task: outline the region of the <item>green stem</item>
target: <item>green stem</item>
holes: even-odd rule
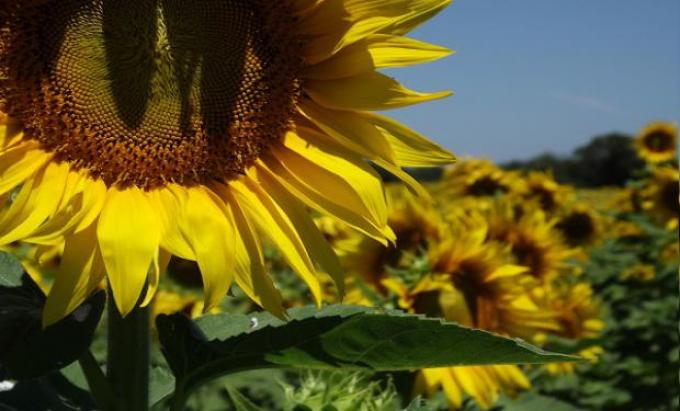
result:
[[[114,393],[118,399],[118,411],[148,411],[149,407],[150,331],[150,316],[148,308],[137,307],[123,319],[119,313],[113,300],[113,296],[109,289],[108,318],[107,377]]]

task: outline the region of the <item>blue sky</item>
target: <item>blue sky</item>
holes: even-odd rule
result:
[[[487,157],[499,161],[527,157],[547,151],[564,154],[598,134],[614,131],[634,133],[649,121],[660,119],[678,122],[680,118],[680,0],[456,0],[449,8],[411,35],[417,38],[452,48],[457,54],[444,60],[423,66],[388,71],[406,85],[420,91],[453,90],[456,94],[448,99],[394,111],[390,114],[429,136],[457,154]]]

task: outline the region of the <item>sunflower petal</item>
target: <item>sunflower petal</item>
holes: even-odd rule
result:
[[[233,226],[233,220],[225,215],[225,206],[220,198],[207,187],[198,186],[186,189],[186,196],[181,205],[181,211],[179,221],[179,227],[183,236],[187,241],[198,264],[203,278],[205,299],[205,312],[219,305],[220,300],[225,297],[233,281],[234,257],[234,238],[239,235]]]
[[[64,318],[76,309],[99,285],[104,277],[104,269],[97,245],[96,236],[96,225],[92,224],[91,226],[77,234],[67,237],[62,258],[58,273],[46,301],[42,319],[44,328]]]
[[[275,287],[271,278],[266,272],[264,258],[259,237],[252,224],[234,199],[228,188],[219,191],[230,208],[229,217],[233,218],[234,224],[239,234],[235,239],[235,269],[236,281],[240,288],[255,302],[274,315],[280,318],[285,318],[285,311],[280,293]]]
[[[152,262],[158,251],[161,233],[161,223],[146,194],[134,186],[128,189],[120,190],[111,187],[101,213],[97,228],[97,235],[110,286],[114,295],[114,299],[120,313],[123,317],[133,310],[139,301],[141,293],[147,281],[149,270]]]
[[[307,204],[308,206],[330,215],[346,223],[361,232],[385,245],[390,241],[397,239],[391,229],[385,224],[384,226],[376,225],[366,216],[346,207],[338,201],[329,197],[319,190],[317,186],[311,185],[304,179],[299,178],[284,167],[282,163],[273,156],[268,156],[262,159],[262,170],[264,170],[285,187],[288,191]]]
[[[320,63],[309,67],[304,74],[305,78],[320,80],[329,80],[353,76],[366,72],[389,67],[404,67],[434,61],[453,53],[448,49],[405,37],[384,35],[373,35],[365,39],[345,48],[331,58]]]
[[[371,160],[379,159],[396,164],[396,160],[391,146],[383,133],[377,128],[368,122],[358,113],[329,110],[311,101],[307,100],[301,102],[299,107],[303,116],[313,123],[341,146],[356,153],[365,158]],[[318,136],[306,131],[305,137],[323,139],[323,136]]]
[[[397,164],[402,167],[427,167],[447,165],[456,161],[456,157],[451,153],[420,134],[401,124],[387,117],[371,113],[362,113],[365,118],[372,124],[382,130],[394,153]]]
[[[1,217],[0,224],[0,244],[7,244],[24,238],[30,235],[55,212],[64,192],[68,175],[68,165],[64,164],[50,163],[35,177],[30,185],[24,185],[16,199]]]
[[[269,193],[287,214],[298,231],[307,250],[311,257],[321,268],[326,273],[332,278],[341,297],[344,295],[345,287],[344,274],[337,256],[317,227],[314,223],[307,210],[302,203],[293,196],[279,183],[265,171],[258,174],[258,179],[262,186],[264,192]]]
[[[441,99],[453,95],[449,91],[426,93],[417,92],[406,88],[392,78],[376,72],[369,72],[350,77],[332,80],[309,80],[305,82],[304,89],[318,104],[330,109],[356,111],[378,111],[399,108],[434,100]]]
[[[317,275],[316,270],[300,236],[291,220],[281,208],[249,178],[245,178],[230,182],[230,188],[236,201],[241,207],[248,219],[258,225],[262,234],[267,236],[277,247],[289,264],[307,284],[317,303],[320,304],[322,299],[321,288]]]
[[[3,194],[13,189],[24,181],[44,165],[49,160],[50,155],[43,151],[37,148],[37,143],[29,142],[11,148],[1,153],[0,154],[0,194]]]

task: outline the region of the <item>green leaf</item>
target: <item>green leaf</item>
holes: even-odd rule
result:
[[[238,390],[230,386],[227,386],[226,389],[236,411],[261,411],[261,408],[254,404]]]
[[[522,341],[500,337],[484,331],[465,328],[455,324],[394,311],[385,311],[362,307],[336,305],[327,307],[319,311],[312,307],[289,310],[290,322],[283,322],[266,313],[247,315],[230,315],[226,314],[207,316],[194,323],[183,315],[159,316],[156,322],[164,354],[177,380],[178,399],[204,382],[222,375],[255,368],[290,367],[313,369],[359,369],[375,371],[395,371],[457,365],[508,364],[537,364],[578,360],[578,358],[543,351]]]
[[[42,378],[20,381],[9,391],[0,392],[0,411],[42,410],[65,411],[71,411],[94,410],[98,408],[90,394],[83,388],[75,384],[63,372],[54,372]]]
[[[28,275],[24,274],[19,285],[12,285],[4,280],[8,278],[7,271],[3,271],[3,285],[0,288],[0,363],[6,370],[11,378],[17,380],[35,378],[60,369],[77,360],[88,348],[103,311],[105,300],[105,291],[98,292],[88,299],[69,316],[45,329],[42,328],[41,317],[45,299],[44,294]]]
[[[150,372],[149,403],[150,407],[152,407],[171,395],[174,391],[175,381],[174,377],[167,368],[159,366],[153,366]]]
[[[4,252],[0,252],[0,286],[7,287],[17,287],[21,286],[21,280],[24,270],[19,260],[11,254]]]

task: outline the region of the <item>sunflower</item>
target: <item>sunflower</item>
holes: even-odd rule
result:
[[[677,168],[669,167],[661,167],[654,170],[653,176],[646,183],[645,187],[641,190],[642,202],[642,208],[669,229],[677,229],[680,210],[680,192],[679,185],[680,173]]]
[[[468,196],[481,198],[490,197],[523,190],[523,182],[519,177],[517,173],[503,170],[490,161],[482,159],[466,159],[445,170],[442,179],[442,190],[448,195],[452,197]]]
[[[0,195],[5,205],[0,218],[0,245],[21,239],[38,245],[66,241],[60,272],[45,305],[44,324],[50,324],[70,313],[106,277],[118,310],[125,316],[140,302],[148,305],[170,254],[198,262],[203,278],[206,310],[217,305],[234,279],[251,299],[277,315],[282,315],[281,298],[264,268],[260,241],[266,238],[278,247],[290,265],[304,279],[318,302],[321,294],[317,273],[330,273],[342,291],[343,276],[338,261],[309,216],[308,207],[336,217],[382,243],[395,239],[388,227],[382,182],[367,160],[404,179],[416,191],[424,191],[400,168],[449,164],[454,157],[419,134],[386,117],[372,112],[407,106],[448,96],[449,92],[423,93],[410,90],[376,70],[425,63],[451,54],[447,49],[402,37],[448,5],[451,0],[326,0],[158,2],[151,0],[44,0],[36,2],[2,2],[0,9],[0,112]]]
[[[656,163],[663,162],[675,159],[676,155],[678,135],[678,129],[676,125],[672,123],[662,122],[656,122],[648,125],[641,130],[636,140],[636,145],[639,156],[650,163]]]
[[[537,202],[542,210],[548,213],[553,213],[560,210],[566,204],[571,201],[574,194],[571,188],[560,184],[556,182],[551,174],[540,172],[530,172],[525,179],[525,191],[522,196],[523,198]]]
[[[484,409],[491,408],[502,392],[510,396],[515,396],[518,392],[530,389],[531,383],[518,366],[510,365],[492,365],[490,366],[449,367],[447,368],[423,369],[416,379],[416,392],[425,393],[430,396],[434,395],[438,390],[442,389],[449,403],[449,409],[460,409],[463,404],[463,392],[469,395]]]
[[[556,334],[562,337],[577,341],[587,339],[594,339],[600,337],[605,326],[602,316],[602,311],[600,303],[594,296],[590,284],[581,282],[572,284],[562,283],[554,284],[550,287],[534,289],[532,293],[533,298],[540,301],[557,314],[560,329]],[[576,363],[556,363],[545,366],[550,374],[573,373],[576,367]],[[596,362],[603,349],[595,344],[579,350],[578,354],[592,362]],[[545,336],[539,336],[536,341],[540,342]]]
[[[382,281],[390,276],[390,270],[408,270],[426,255],[430,245],[442,240],[447,234],[449,228],[441,216],[431,203],[421,201],[400,189],[393,188],[388,191],[388,227],[394,232],[395,238],[393,242],[386,247],[371,238],[355,236],[351,239],[340,242],[337,246],[340,250],[343,267],[358,277],[373,290],[384,294],[385,290]],[[357,302],[351,299],[350,302]]]
[[[489,211],[486,217],[489,222],[489,237],[494,240],[509,245],[517,264],[528,267],[531,274],[536,278],[544,282],[548,282],[567,267],[567,259],[575,254],[565,243],[556,228],[557,220],[549,217],[540,209],[511,204],[504,202],[497,202]]]
[[[559,217],[558,221],[555,226],[562,234],[567,244],[573,247],[591,245],[595,243],[600,239],[602,232],[602,217],[594,210],[589,206],[583,203],[579,203],[574,205]]]
[[[656,275],[656,271],[654,266],[649,264],[636,264],[626,269],[620,274],[619,278],[623,281],[635,280],[636,281],[645,282],[653,280]]]

